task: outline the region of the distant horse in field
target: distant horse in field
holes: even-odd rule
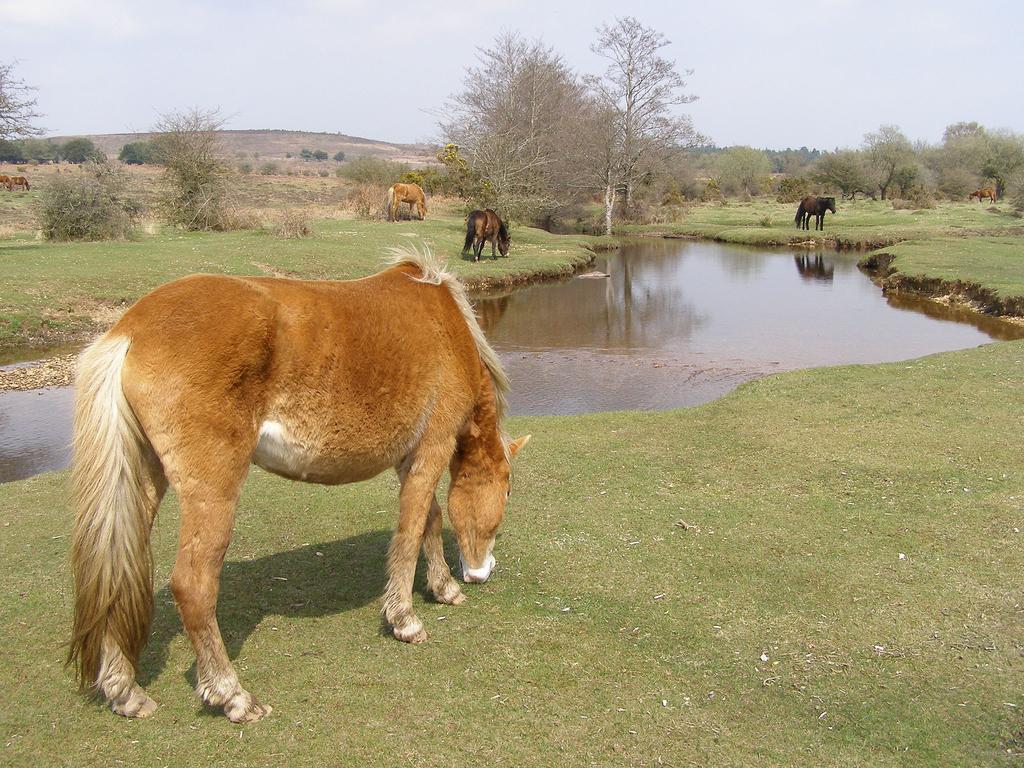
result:
[[[401,203],[409,203],[410,209],[415,206],[420,220],[425,219],[426,212],[425,197],[422,187],[412,183],[395,183],[389,189],[387,195],[387,215],[389,221],[396,221],[399,207]]]
[[[826,211],[836,214],[835,197],[823,197],[807,196],[800,203],[795,218],[795,222],[798,228],[809,230],[809,221],[811,216],[815,216],[815,229],[824,231],[824,218]]]
[[[994,204],[996,201],[996,190],[990,186],[985,188],[981,188],[969,194],[969,201],[975,198],[981,203],[983,199],[989,199]]]
[[[479,261],[484,244],[489,241],[492,247],[492,259],[496,259],[495,245],[503,257],[507,256],[510,244],[510,238],[506,225],[492,209],[475,210],[468,215],[466,237],[462,251],[463,255],[472,245],[475,263]]]
[[[0,175],[0,185],[10,190],[11,180],[9,176],[5,175]]]
[[[9,178],[8,183],[7,181],[8,190],[11,191],[18,188],[22,188],[27,191],[31,188],[26,177],[22,176],[14,176]]]
[[[140,300],[105,334],[80,355],[76,379],[72,487],[75,512],[71,552],[76,608],[68,663],[75,663],[81,684],[103,695],[118,715],[145,717],[157,706],[136,681],[139,653],[148,640],[153,607],[151,526],[165,491],[172,486],[180,503],[179,548],[170,578],[170,589],[196,654],[197,693],[204,703],[221,708],[232,722],[256,721],[270,711],[243,688],[225,650],[216,614],[221,572],[241,489],[251,463],[289,479],[337,485],[364,480],[394,466],[400,482],[398,523],[388,551],[382,613],[396,639],[417,644],[428,637],[412,606],[412,590],[420,547],[426,559],[426,584],[438,602],[455,605],[466,599],[445,560],[437,485],[445,470],[449,471],[448,513],[459,547],[464,582],[486,582],[495,565],[493,548],[510,489],[511,462],[530,436],[508,441],[502,427],[508,380],[474,315],[463,286],[429,253],[397,249],[392,268],[354,281],[304,281],[278,278],[193,275],[162,286]]]

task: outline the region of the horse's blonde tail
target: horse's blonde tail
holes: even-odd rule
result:
[[[75,613],[68,663],[76,663],[80,685],[100,689],[111,699],[119,698],[121,681],[132,682],[139,653],[148,636],[153,604],[150,528],[154,510],[146,489],[150,445],[122,390],[121,375],[131,339],[121,336],[103,336],[79,357],[74,408],[72,489],[75,512],[71,559],[75,585]]]
[[[395,188],[393,184],[388,190],[387,195],[387,218],[389,222],[395,219]]]

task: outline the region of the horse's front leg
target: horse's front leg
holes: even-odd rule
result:
[[[497,260],[496,245],[496,236],[491,238],[492,256],[492,260]]]
[[[412,608],[412,589],[419,550],[422,543],[437,484],[454,449],[454,436],[430,441],[426,436],[402,464],[399,473],[401,481],[399,522],[389,546],[387,568],[388,580],[385,590],[382,609],[385,621],[390,625],[396,638],[405,642],[418,643],[427,640],[427,633]]]

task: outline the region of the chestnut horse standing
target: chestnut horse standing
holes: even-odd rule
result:
[[[81,683],[103,694],[117,714],[144,717],[157,706],[136,681],[139,653],[148,638],[153,604],[150,527],[168,484],[176,491],[182,509],[179,547],[169,584],[197,657],[197,693],[205,703],[222,708],[233,722],[254,721],[270,711],[242,687],[225,649],[215,615],[220,575],[241,488],[251,463],[288,478],[329,485],[361,481],[394,466],[401,482],[399,522],[388,551],[383,614],[397,639],[417,643],[428,636],[413,610],[411,594],[420,545],[427,562],[427,583],[437,601],[456,605],[466,599],[443,558],[442,513],[434,492],[446,466],[451,473],[448,512],[459,544],[464,581],[485,582],[496,563],[492,551],[510,487],[511,460],[530,437],[507,442],[501,427],[508,382],[473,314],[463,287],[427,253],[397,251],[394,267],[362,280],[308,282],[288,279],[194,275],[160,287],[131,307],[118,323],[81,355],[77,372],[72,483],[76,511],[71,560],[75,583],[75,615],[69,662],[76,662]]]
[[[410,203],[410,209],[415,206],[420,220],[425,219],[426,210],[424,190],[416,184],[410,183],[395,183],[389,189],[387,195],[387,215],[389,221],[396,221],[399,207],[401,203]]]
[[[495,244],[503,257],[507,256],[510,244],[510,238],[506,225],[492,209],[471,211],[467,219],[467,226],[466,237],[462,251],[463,255],[473,245],[474,261],[478,262],[485,243],[489,241],[492,247],[492,259],[496,259]]]
[[[809,222],[811,215],[815,216],[815,230],[824,230],[824,218],[827,211],[836,214],[835,197],[823,197],[807,196],[800,202],[795,218],[795,222],[798,228],[809,230]]]
[[[8,184],[8,190],[11,191],[20,187],[27,191],[31,188],[26,177],[22,176],[9,177]]]
[[[9,176],[5,175],[0,175],[0,186],[7,188],[9,192],[11,188],[11,180]]]
[[[969,201],[976,197],[980,203],[986,198],[990,199],[993,204],[996,202],[996,192],[994,188],[989,187],[985,188],[981,188],[969,194]]]

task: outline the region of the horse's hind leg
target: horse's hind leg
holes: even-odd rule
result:
[[[244,469],[234,480],[219,484],[199,481],[179,491],[182,518],[179,548],[171,578],[171,588],[185,627],[197,656],[197,693],[206,704],[222,708],[232,722],[256,721],[271,711],[269,707],[261,704],[242,687],[225,649],[216,616],[216,609],[222,565],[230,540],[238,494],[244,474]]]
[[[423,539],[437,484],[454,449],[454,436],[430,438],[428,431],[418,446],[400,465],[399,473],[401,481],[399,522],[389,547],[387,564],[388,580],[383,600],[384,619],[392,628],[394,636],[401,641],[416,643],[426,641],[427,634],[412,608],[412,589],[419,550]]]

